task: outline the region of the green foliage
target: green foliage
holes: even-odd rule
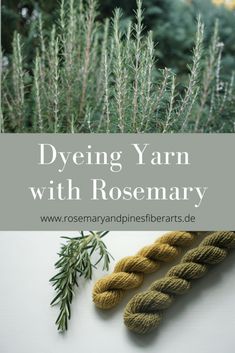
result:
[[[206,27],[205,40],[205,45],[208,46],[213,33],[214,24],[216,19],[219,19],[220,25],[220,39],[225,45],[223,53],[223,75],[230,75],[231,70],[235,70],[235,43],[234,39],[235,27],[235,12],[229,10],[222,6],[214,6],[210,0],[143,0],[143,5],[145,9],[144,18],[144,25],[146,29],[153,31],[153,39],[158,44],[156,51],[158,58],[158,66],[164,69],[166,67],[172,68],[176,72],[182,75],[186,75],[186,68],[190,61],[190,55],[193,48],[194,36],[196,30],[195,21],[199,13],[202,15],[202,20]],[[39,11],[43,15],[44,23],[44,31],[48,34],[53,23],[56,23],[58,12],[58,2],[53,0],[42,1],[28,0],[21,1],[12,0],[3,2],[2,9],[2,40],[3,50],[6,55],[11,54],[11,45],[13,38],[13,33],[15,30],[22,35],[24,42],[24,48],[28,66],[32,67],[37,41],[35,19]],[[123,9],[124,17],[121,24],[125,26],[130,18],[133,18],[133,9],[136,9],[136,0],[99,0],[98,6],[99,10],[99,20],[104,21],[105,18],[111,17],[115,8],[119,7]]]
[[[200,19],[195,33],[193,51],[184,63],[186,79],[170,68],[161,69],[155,56],[157,47],[153,40],[153,33],[145,31],[141,0],[138,0],[135,21],[130,21],[123,27],[121,11],[116,9],[113,17],[102,23],[98,20],[97,3],[92,0],[76,2],[63,0],[58,14],[57,25],[53,25],[49,34],[45,31],[41,15],[37,20],[37,41],[40,43],[36,50],[32,72],[28,69],[22,41],[19,34],[15,34],[13,45],[13,57],[11,65],[4,72],[2,97],[3,105],[3,118],[2,131],[27,132],[167,132],[205,132],[218,131],[231,132],[234,128],[234,89],[233,74],[228,81],[221,78],[222,45],[219,40],[218,27],[216,24],[209,51],[205,48],[204,37],[204,27]]]
[[[222,73],[223,77],[228,77],[231,75],[231,71],[235,71],[235,11],[228,10],[222,6],[217,7],[203,0],[196,0],[194,6],[196,12],[201,12],[203,15],[202,19],[207,29],[205,40],[207,44],[213,34],[213,27],[215,22],[215,18],[219,20],[219,32],[220,42],[224,44],[224,47],[222,55],[223,71]]]
[[[2,15],[2,48],[5,55],[9,56],[12,52],[12,43],[15,30],[20,34],[24,41],[25,56],[27,59],[27,67],[30,68],[32,64],[35,53],[35,48],[37,45],[37,35],[36,37],[37,28],[36,19],[39,12],[43,14],[45,25],[45,29],[49,29],[56,18],[58,9],[58,2],[53,0],[46,0],[48,1],[40,0],[35,1],[33,0],[9,0],[5,1],[3,0],[1,9]]]
[[[172,1],[168,0],[163,2],[159,1],[157,5],[153,6],[149,6],[146,12],[147,17],[146,22],[148,26],[154,32],[154,39],[158,44],[157,48],[158,62],[160,67],[170,67],[177,73],[184,75],[187,71],[187,64],[189,64],[191,59],[191,53],[193,49],[196,29],[196,17],[192,6],[187,5],[181,1]],[[155,20],[157,15],[157,21]]]
[[[62,244],[59,254],[59,259],[54,266],[57,270],[57,274],[50,279],[50,281],[55,289],[56,295],[50,305],[59,305],[60,311],[59,315],[56,321],[57,328],[62,332],[68,329],[68,322],[71,317],[71,306],[73,298],[75,294],[74,291],[76,286],[78,286],[78,276],[88,280],[92,279],[93,269],[103,260],[103,270],[109,270],[110,256],[111,256],[107,250],[106,246],[102,239],[108,232],[90,232],[86,235],[81,231],[81,236],[74,238],[62,237],[67,240],[65,244]],[[93,258],[95,253],[98,253],[99,257],[94,263]]]

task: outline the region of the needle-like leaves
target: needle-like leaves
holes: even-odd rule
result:
[[[103,270],[108,270],[111,256],[102,238],[109,232],[94,232],[92,231],[86,234],[82,231],[80,236],[75,238],[63,237],[66,241],[66,243],[62,244],[59,254],[59,260],[54,264],[57,272],[50,280],[56,292],[55,296],[50,305],[59,305],[59,309],[60,311],[56,323],[58,330],[62,332],[67,330],[68,326],[68,322],[71,316],[71,305],[74,295],[74,291],[78,284],[78,277],[82,277],[89,280],[92,279],[93,270],[101,261],[103,264]],[[98,255],[98,260],[95,256],[96,252]]]

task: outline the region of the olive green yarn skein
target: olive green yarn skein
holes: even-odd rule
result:
[[[191,245],[197,232],[178,232],[170,232],[157,239],[154,243],[141,249],[136,255],[127,257],[124,258],[117,263],[112,274],[105,276],[96,282],[93,289],[93,300],[96,306],[102,309],[109,309],[116,306],[120,301],[127,290],[138,287],[141,285],[144,279],[144,275],[157,271],[162,263],[173,261],[176,257],[180,255],[181,249]]]
[[[138,294],[133,297],[127,305],[124,312],[124,324],[132,331],[140,334],[144,334],[156,328],[160,323],[162,318],[162,314],[173,302],[176,296],[186,293],[191,287],[191,281],[199,278],[205,275],[209,266],[219,263],[225,259],[230,249],[235,248],[235,232],[214,232],[205,238],[198,247],[188,251],[183,257],[181,261],[178,265],[174,266],[167,272],[166,276],[152,283],[149,290]]]

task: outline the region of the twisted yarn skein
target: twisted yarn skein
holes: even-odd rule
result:
[[[152,244],[141,249],[136,255],[127,257],[124,258],[117,263],[112,274],[106,276],[96,282],[93,289],[93,300],[97,307],[104,309],[109,309],[116,306],[120,301],[127,290],[138,287],[141,285],[144,279],[144,275],[157,271],[162,263],[173,261],[180,253],[181,249],[189,246],[195,238],[196,232],[178,232],[169,232],[158,239]]]
[[[183,257],[180,264],[172,267],[168,272],[165,277],[154,282],[147,291],[135,295],[126,306],[124,314],[124,323],[130,330],[140,334],[144,334],[150,331],[159,325],[162,318],[162,314],[173,302],[176,296],[186,293],[190,289],[192,280],[202,277],[205,275],[209,266],[219,263],[225,259],[230,249],[235,248],[235,232],[215,232],[206,237],[199,246],[187,252]]]

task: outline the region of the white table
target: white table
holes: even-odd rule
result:
[[[151,334],[144,337],[130,333],[123,324],[122,317],[123,310],[128,300],[136,291],[128,294],[117,309],[104,312],[96,309],[92,302],[91,293],[94,281],[104,275],[101,270],[96,272],[93,282],[82,282],[72,306],[72,316],[67,334],[62,335],[57,332],[54,322],[58,313],[58,308],[51,308],[49,304],[54,294],[53,289],[47,280],[55,273],[53,265],[57,258],[56,253],[59,249],[61,241],[60,235],[74,235],[78,233],[58,232],[0,232],[0,353],[132,353],[136,352],[155,353],[235,353],[235,251],[221,264],[209,272],[206,277],[195,282],[193,288],[190,293],[177,299],[173,306],[169,309],[159,329]],[[125,256],[133,254],[143,246],[150,243],[165,232],[110,232],[106,237],[106,242],[109,250],[117,260]],[[147,288],[150,283],[164,274],[170,266],[164,266],[158,273],[148,276],[142,289]],[[112,261],[111,268],[115,265]]]

